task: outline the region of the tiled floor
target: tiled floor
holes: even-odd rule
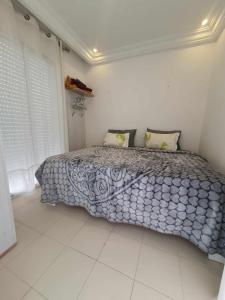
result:
[[[190,243],[182,239],[161,234],[135,226],[112,224],[102,219],[97,219],[89,216],[84,209],[60,205],[53,207],[40,203],[40,191],[38,188],[34,193],[23,195],[13,200],[14,210],[18,240],[18,245],[0,260],[0,300],[41,300],[45,299],[54,300],[128,300],[209,300],[216,299],[218,291],[223,266],[208,260],[207,256]]]

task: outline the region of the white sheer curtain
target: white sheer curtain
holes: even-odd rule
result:
[[[38,166],[46,157],[64,152],[65,146],[62,89],[62,83],[60,69],[60,60],[58,43],[55,37],[47,37],[44,33],[40,31],[37,23],[32,18],[28,21],[21,15],[16,14],[9,0],[1,0],[0,3],[0,132],[9,182],[10,192],[15,193],[32,190],[35,184],[34,173]]]

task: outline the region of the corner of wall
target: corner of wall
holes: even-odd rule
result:
[[[200,147],[200,154],[207,158],[219,171],[225,172],[225,105],[225,40],[225,30],[224,30],[216,44],[216,50],[215,54],[214,65],[211,77],[208,95],[207,105],[206,106],[203,126],[201,134]]]
[[[65,98],[67,109],[68,132],[69,138],[69,151],[73,151],[77,149],[84,148],[86,145],[85,130],[85,117],[80,115],[79,112],[76,113],[72,116],[71,104],[75,95],[69,91],[66,91]],[[87,82],[87,73],[89,69],[89,65],[83,60],[74,52],[70,50],[69,54],[68,52],[63,52],[64,77],[68,75],[75,78],[79,78],[82,82]]]

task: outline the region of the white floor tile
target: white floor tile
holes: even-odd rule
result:
[[[196,246],[190,242],[184,239],[181,239],[181,241],[178,246],[179,254],[180,257],[185,259],[194,264],[198,263],[202,263],[206,270],[211,273],[211,274],[221,278],[223,270],[223,264],[212,261],[208,259],[208,255],[202,251]]]
[[[34,191],[26,193],[23,193],[14,197],[12,200],[13,209],[16,210],[22,207],[23,207],[31,202],[38,201],[40,201],[41,195],[41,188],[36,188]]]
[[[180,242],[181,238],[173,236],[174,235],[165,234],[161,233],[151,230],[146,229],[144,233],[143,243],[146,245],[153,247],[155,247],[168,252],[172,254],[177,255],[178,253],[178,246]]]
[[[23,298],[23,297],[30,288],[29,286],[19,279],[13,274],[7,270],[5,269],[0,269],[0,299],[5,300],[19,300]]]
[[[36,284],[35,288],[49,300],[74,300],[78,294],[80,290],[92,269],[95,261],[91,259],[86,256],[79,253],[70,248],[66,248],[45,273]]]
[[[31,203],[22,208],[18,209],[15,213],[15,219],[20,222],[26,225],[42,234],[44,233],[61,218],[61,215],[56,211],[54,207],[46,205],[46,204],[39,203],[31,204]]]
[[[182,290],[180,274],[179,263],[179,258],[165,251],[145,245],[143,244],[140,257],[136,276],[136,280],[141,282],[154,289],[176,300],[182,300]]]
[[[184,293],[184,300],[197,300],[201,299],[208,300],[216,300],[219,291],[220,279],[209,272],[205,268],[201,263],[192,263],[184,259],[181,259],[181,268],[182,282]]]
[[[105,242],[109,236],[110,232],[108,229],[104,229],[100,227],[93,224],[88,224],[83,227],[69,244],[72,248],[76,249],[85,254],[96,259],[99,255],[103,247]]]
[[[46,233],[46,235],[66,245],[68,244],[75,235],[82,227],[85,223],[85,222],[75,218],[74,219],[67,217],[63,217],[53,225]]]
[[[40,234],[31,229],[27,227],[22,224],[17,223],[16,226],[17,243],[15,247],[14,247],[5,255],[0,259],[0,264],[6,265],[7,264],[17,255],[22,252],[25,247],[27,246],[33,241],[39,237],[40,237]]]
[[[107,219],[102,218],[90,217],[89,221],[88,221],[87,225],[96,226],[97,226],[104,229],[111,231],[113,229],[114,225],[114,224],[111,223],[106,220]]]
[[[35,281],[39,278],[46,269],[60,253],[64,247],[57,242],[44,236],[37,239],[24,249],[24,251],[16,256],[7,266],[11,270],[15,273],[22,279],[28,283],[28,284],[33,285]]]
[[[130,299],[132,284],[132,280],[120,273],[100,263],[97,263],[94,268],[81,293],[78,299],[81,300],[120,300],[118,299],[124,300],[128,300]]]
[[[103,250],[98,260],[133,278],[134,277],[137,263],[140,246],[140,241],[135,240],[126,238],[114,233],[112,233]]]
[[[18,221],[24,223],[24,222],[28,216],[33,215],[31,216],[36,215],[43,211],[45,208],[45,206],[41,205],[42,204],[36,201],[37,200],[29,199],[29,202],[25,205],[21,207],[16,208],[14,212],[14,216],[17,222]],[[18,201],[21,199],[15,199],[12,201]],[[15,204],[14,205],[15,207]]]
[[[190,260],[190,261],[195,262],[195,261],[198,262],[207,263],[208,259],[208,258],[207,254],[202,251],[196,246],[191,242],[185,239],[181,238],[181,239],[178,245],[179,256],[183,257]]]
[[[121,236],[122,237],[131,239],[139,241],[142,241],[144,232],[144,228],[138,226],[127,224],[115,224],[115,226],[113,232]]]
[[[31,289],[25,296],[23,299],[24,300],[44,300],[47,299],[42,296],[37,292],[33,289]]]
[[[29,192],[26,192],[19,195],[19,197],[26,197],[30,199],[40,199],[41,197],[41,191],[42,191],[40,186],[36,187],[33,191]]]
[[[70,218],[78,220],[83,221],[87,221],[90,217],[90,216],[86,210],[84,208],[75,206],[70,206],[63,203],[58,203],[55,208],[56,212],[61,213],[59,214],[63,215],[67,217],[72,217]]]
[[[204,265],[203,263],[203,265],[209,273],[219,278],[219,280],[221,279],[223,272],[224,266],[225,265],[217,262],[212,261],[208,259]]]
[[[137,272],[131,300],[216,300],[223,269],[223,265],[210,261],[207,256],[190,242],[178,237],[162,234],[136,226],[110,223],[102,218],[95,218],[90,216],[85,209],[78,207],[71,207],[62,203],[54,207],[49,206],[40,202],[40,188],[33,193],[21,195],[13,200],[13,205],[15,217],[18,221],[17,226],[18,245],[0,260],[0,299],[7,300],[23,299],[28,300],[60,300],[75,299],[79,295],[79,299],[86,300],[116,299],[120,300],[129,299],[131,288],[129,277],[134,277],[136,267]],[[80,252],[102,261],[94,265],[94,261]],[[143,241],[138,267],[137,262],[140,247]],[[30,289],[29,285],[34,284],[40,289]],[[78,251],[62,246],[68,244]],[[46,235],[40,237],[40,233]]]
[[[28,205],[32,200],[33,202],[33,199],[29,199],[31,198],[24,196],[20,196],[22,197],[17,197],[13,199],[12,200],[12,206],[14,211],[15,211],[22,208],[26,205]]]
[[[154,290],[145,286],[144,285],[137,282],[135,282],[132,295],[131,300],[171,300],[171,298],[165,297],[167,296],[161,294]]]

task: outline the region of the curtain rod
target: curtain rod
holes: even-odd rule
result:
[[[59,43],[61,42],[62,44],[62,49],[67,52],[70,52],[71,49],[70,48],[60,37],[51,30],[49,30],[49,28],[35,16],[25,7],[19,2],[16,0],[11,0],[12,3],[16,11],[22,14],[26,20],[29,20],[31,15],[34,19],[35,19],[39,26],[42,32],[43,31],[46,35],[47,37],[51,37],[51,35],[54,35]]]

